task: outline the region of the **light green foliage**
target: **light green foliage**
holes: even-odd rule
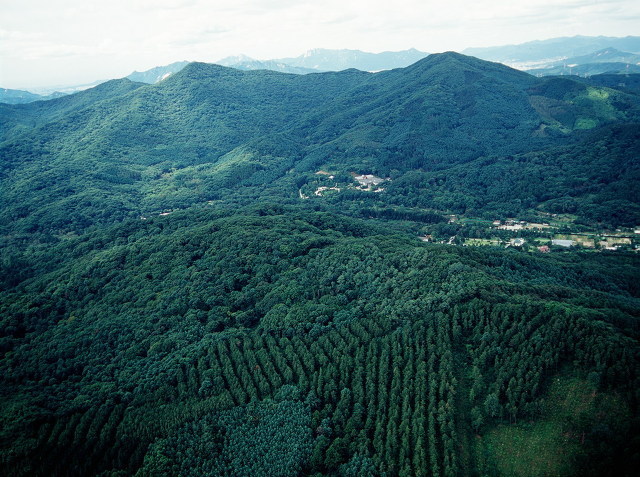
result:
[[[261,470],[268,452],[243,454],[242,446],[224,447],[221,442],[245,442],[249,449],[271,440],[276,429],[291,429],[281,439],[293,453],[277,466],[286,475],[292,468],[324,473],[350,470],[361,455],[366,468],[390,475],[455,474],[473,464],[458,455],[468,429],[480,432],[495,422],[537,417],[545,384],[562,362],[593,374],[593,381],[629,394],[637,381],[636,345],[622,335],[632,331],[632,310],[638,309],[634,257],[566,254],[538,257],[504,251],[425,245],[370,223],[328,214],[267,205],[233,212],[189,211],[97,231],[39,251],[39,269],[2,296],[5,396],[2,439],[17,445],[1,449],[8,465],[18,475],[33,472],[33,453],[43,449],[43,463],[55,456],[60,473],[74,464],[83,473],[110,471],[173,473],[184,467],[215,475],[214,464],[230,470],[235,458]],[[298,310],[295,321],[270,312],[283,307]],[[22,419],[16,419],[11,410],[19,395]],[[200,460],[212,453],[232,460]],[[38,402],[53,403],[52,411],[40,409]],[[80,451],[87,457],[81,463],[73,456]],[[470,399],[456,400],[457,393],[465,393]],[[253,411],[262,418],[251,421]]]
[[[628,432],[630,415],[628,406],[617,395],[599,392],[594,384],[582,379],[572,378],[563,375],[554,379],[545,400],[541,420],[530,423],[500,425],[490,430],[484,438],[477,443],[485,460],[485,471],[493,468],[497,475],[525,477],[544,475],[564,476],[583,475],[598,475],[598,469],[607,469],[605,465],[593,468],[594,453],[602,449],[603,439],[610,443],[619,440]],[[603,454],[597,458],[605,460],[613,468],[619,467],[623,476],[632,470],[633,464],[616,462],[615,456]]]

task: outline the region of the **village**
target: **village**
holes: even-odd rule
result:
[[[604,251],[627,251],[640,252],[640,225],[633,228],[620,228],[612,231],[606,230],[586,230],[582,227],[578,230],[572,230],[571,223],[571,218],[564,216],[560,217],[554,214],[548,214],[550,220],[546,222],[530,222],[514,219],[497,219],[493,221],[461,217],[454,215],[449,215],[449,224],[458,224],[463,231],[466,226],[473,226],[485,229],[485,237],[470,237],[463,233],[448,237],[436,239],[433,234],[425,234],[418,237],[422,242],[436,242],[450,245],[469,246],[490,246],[506,248],[513,248],[530,252],[549,253],[553,251],[580,250],[597,252]]]
[[[378,193],[382,192],[386,189],[380,186],[383,182],[390,181],[390,178],[383,178],[370,174],[360,174],[353,172],[349,174],[359,185],[350,184],[339,187],[337,183],[333,186],[319,186],[313,191],[313,195],[321,197],[327,194],[327,193],[338,192],[346,188]],[[330,180],[335,180],[335,175],[323,170],[320,170],[314,173],[319,176],[325,177]],[[309,195],[303,193],[302,189],[299,189],[299,197],[302,199],[310,199]]]
[[[521,220],[517,218],[496,218],[491,220],[454,215],[448,215],[448,223],[456,227],[458,232],[446,235],[431,232],[432,227],[424,227],[418,238],[424,242],[440,243],[455,246],[489,246],[515,249],[535,253],[545,253],[575,250],[598,252],[606,251],[611,252],[640,251],[640,224],[634,228],[620,228],[613,230],[591,228],[575,224],[575,217],[568,214],[555,214],[537,211],[535,216],[537,220],[533,221]],[[350,173],[353,183],[345,184],[336,180],[336,175],[320,169],[315,175],[335,182],[331,185],[316,184],[305,191],[299,190],[300,199],[308,199],[312,196],[322,197],[348,189],[377,193],[384,192],[384,183],[392,180],[371,174]]]

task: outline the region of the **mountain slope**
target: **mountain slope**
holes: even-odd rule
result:
[[[190,62],[186,61],[179,62],[175,62],[165,66],[158,66],[142,72],[138,72],[136,71],[127,76],[126,78],[134,82],[138,82],[152,84],[159,82],[173,74],[178,72],[186,66]]]
[[[595,131],[576,144],[511,156],[483,158],[441,171],[430,172],[414,171],[399,178],[387,187],[390,202],[404,206],[427,207],[439,204],[436,208],[470,216],[487,218],[524,216],[534,207],[553,214],[575,213],[583,223],[599,223],[614,227],[619,226],[634,227],[640,220],[640,205],[638,201],[637,186],[640,181],[640,168],[637,159],[640,155],[640,130],[637,124],[614,126]]]
[[[606,87],[621,90],[619,91],[635,94],[640,94],[640,76],[639,72],[634,74],[600,74],[581,80],[589,84],[600,87]]]
[[[0,103],[11,104],[20,104],[27,103],[35,101],[42,99],[41,95],[34,94],[27,91],[7,89],[3,88],[0,91]]]
[[[167,475],[242,475],[248,465],[265,475],[330,474],[350,468],[359,476],[363,468],[399,476],[409,471],[418,475],[487,472],[502,462],[494,449],[483,450],[488,432],[510,429],[515,416],[538,423],[552,384],[578,382],[580,403],[597,393],[599,401],[550,422],[558,434],[542,435],[546,462],[550,452],[558,452],[571,462],[572,475],[597,475],[605,466],[623,475],[633,450],[628,443],[634,431],[628,403],[638,384],[637,332],[638,304],[637,257],[562,254],[538,257],[515,253],[424,244],[393,233],[388,226],[316,211],[265,204],[231,210],[190,210],[163,217],[129,221],[37,249],[22,258],[23,282],[0,290],[1,339],[0,382],[0,453],[5,471],[13,475],[90,475],[108,473]],[[610,463],[605,454],[626,449],[619,459]],[[602,438],[602,425],[614,430],[615,439]],[[584,439],[561,441],[563,434],[583,435]],[[480,461],[459,456],[483,455]]]
[[[195,62],[158,84],[144,86],[121,79],[83,93],[36,105],[5,106],[2,120],[9,135],[0,148],[3,157],[2,178],[6,192],[2,197],[2,226],[5,234],[19,231],[78,232],[96,224],[219,200],[255,200],[255,194],[269,193],[294,201],[298,194],[294,182],[323,166],[345,173],[352,171],[398,176],[413,169],[440,170],[485,156],[508,155],[562,144],[581,131],[617,121],[629,121],[638,117],[638,97],[618,91],[603,89],[569,80],[541,80],[504,66],[453,53],[430,56],[407,68],[373,74],[355,70],[311,75],[290,75],[269,71],[243,71]],[[285,181],[276,187],[275,179]]]
[[[356,157],[367,158],[366,162],[357,161],[357,167],[370,169],[380,174],[388,175],[390,169],[404,170],[417,167],[438,168],[484,154],[489,148],[513,152],[522,147],[532,147],[538,140],[533,133],[540,124],[540,118],[529,104],[526,89],[535,83],[535,79],[528,75],[497,64],[488,64],[453,52],[431,56],[407,68],[372,75],[365,85],[336,100],[314,117],[314,129],[317,135],[336,135],[335,139],[314,152],[316,156],[322,154],[334,157],[333,163],[349,163]],[[491,128],[500,129],[501,133],[495,134]]]
[[[7,139],[12,136],[30,132],[42,125],[54,122],[80,110],[93,107],[98,103],[120,97],[142,86],[140,83],[134,83],[126,79],[120,80],[111,80],[94,87],[71,95],[67,95],[47,101],[40,101],[32,104],[18,105],[1,105],[0,124],[1,140]]]

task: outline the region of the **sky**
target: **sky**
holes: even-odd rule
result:
[[[640,34],[640,1],[633,0],[293,0],[0,0],[0,88],[29,89],[80,84],[126,76],[135,70],[140,71],[181,60],[214,62],[228,56],[244,54],[257,59],[267,59],[297,56],[312,48],[357,49],[370,52],[393,51],[414,48],[431,53],[452,50],[461,51],[465,48],[514,44],[563,36],[586,35],[624,36]]]

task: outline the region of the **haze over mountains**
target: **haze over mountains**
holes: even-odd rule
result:
[[[480,48],[466,48],[463,53],[491,61],[496,61],[515,66],[529,67],[543,62],[587,55],[607,48],[611,48],[640,55],[640,37],[630,36],[621,38],[615,37],[603,37],[576,36],[574,37],[562,37],[545,40],[534,41],[516,45],[510,45]]]
[[[547,76],[552,75],[567,75],[590,76],[597,74],[612,73],[640,73],[640,55],[626,52],[622,52],[613,48],[608,48],[586,55],[558,60],[548,63],[540,68],[527,69],[530,74]]]
[[[572,74],[581,76],[608,73],[635,73],[640,71],[640,37],[617,38],[613,37],[578,37],[558,38],[521,44],[486,48],[466,48],[465,54],[492,61],[497,61],[539,76]],[[257,60],[244,55],[222,58],[217,64],[243,70],[269,70],[297,74],[327,71],[339,71],[352,68],[364,71],[374,72],[409,66],[429,54],[413,49],[394,52],[370,53],[357,50],[341,50],[313,49],[297,57],[266,60]],[[85,89],[94,85],[87,85],[41,94],[15,90],[0,90],[0,102],[15,104],[39,100],[44,100]],[[158,66],[146,71],[132,73],[126,77],[132,80],[147,83],[155,83],[182,69],[189,62],[181,61],[164,66]]]
[[[640,448],[640,240],[640,82],[634,74],[538,77],[498,63],[451,52],[429,55],[408,65],[375,73],[356,69],[300,74],[266,69],[246,58],[238,58],[244,69],[195,62],[150,70],[53,100],[0,106],[0,467],[2,475],[275,476],[424,476],[493,475],[501,477],[635,475]],[[333,53],[318,49],[289,68],[328,67]],[[332,60],[379,68],[381,57],[343,51]]]

